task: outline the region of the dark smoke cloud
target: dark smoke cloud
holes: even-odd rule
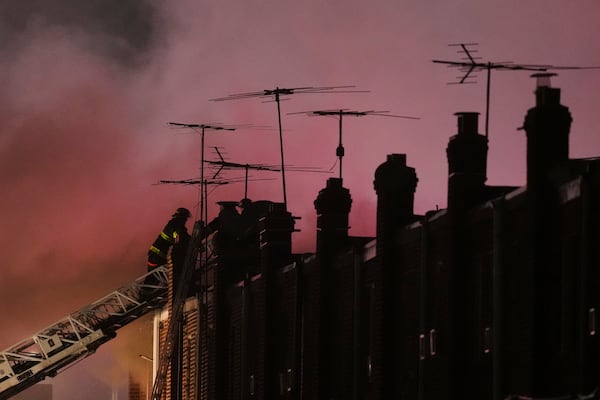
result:
[[[31,1],[0,1],[0,185],[0,242],[5,245],[0,268],[0,299],[4,312],[0,328],[0,348],[4,349],[116,289],[145,272],[145,252],[176,206],[192,206],[185,202],[191,192],[172,188],[164,190],[151,184],[168,174],[181,175],[170,163],[173,153],[186,154],[181,142],[175,149],[172,136],[162,135],[160,125],[165,122],[152,117],[156,106],[149,90],[140,89],[152,74],[153,60],[162,49],[163,23],[154,2],[141,0]],[[136,358],[140,350],[116,343],[102,351],[82,367],[102,382],[111,383],[115,376],[126,377],[130,367],[117,360]],[[77,376],[55,378],[55,396],[62,398],[81,398],[78,393],[90,393]]]
[[[165,208],[160,214],[167,218],[175,207],[182,205],[177,194],[160,193],[150,185],[161,177],[169,158],[169,145],[147,144],[157,138],[147,131],[156,121],[141,124],[139,119],[152,113],[136,85],[143,76],[159,44],[161,24],[158,12],[150,1],[8,1],[0,2],[0,179],[2,186],[0,201],[0,241],[8,246],[2,254],[0,301],[6,306],[5,322],[1,326],[0,347],[4,348],[116,288],[145,271],[144,258],[148,243],[164,223],[154,207]]]
[[[100,55],[116,60],[124,65],[133,66],[143,63],[149,53],[155,48],[161,35],[161,26],[159,22],[159,13],[153,1],[147,0],[63,0],[57,1],[35,0],[5,0],[0,3],[0,48],[7,52],[15,52],[23,39],[34,30],[56,27],[66,29],[73,37],[82,36],[88,41],[89,49]]]

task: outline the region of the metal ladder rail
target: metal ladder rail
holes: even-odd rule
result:
[[[168,371],[172,358],[176,340],[176,336],[183,310],[184,302],[187,295],[191,279],[198,260],[199,246],[201,235],[201,225],[197,222],[195,225],[179,280],[174,292],[172,308],[170,319],[163,349],[160,350],[159,363],[152,391],[151,399],[156,400],[160,400],[165,386]]]
[[[79,311],[77,317],[81,320],[85,320],[92,325],[107,331],[120,328],[131,320],[135,319],[153,309],[163,306],[167,299],[168,287],[168,269],[166,265],[154,269],[148,273],[140,277],[130,284],[116,291],[93,303],[89,306]],[[148,278],[153,278],[147,283]]]

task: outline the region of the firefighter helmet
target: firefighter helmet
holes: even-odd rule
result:
[[[174,218],[179,217],[186,218],[186,219],[190,217],[191,215],[190,211],[188,209],[184,208],[178,208],[172,217]]]

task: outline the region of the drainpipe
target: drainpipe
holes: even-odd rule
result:
[[[492,201],[493,217],[493,249],[492,272],[492,306],[493,310],[492,325],[492,396],[493,400],[503,400],[503,345],[502,341],[503,335],[503,278],[502,274],[503,270],[505,242],[505,199],[502,197]]]
[[[429,242],[429,213],[427,213],[423,219],[421,230],[420,257],[419,295],[419,318],[418,335],[425,334],[427,327],[427,292],[428,276],[427,272],[429,260],[428,254]],[[425,366],[425,359],[422,358],[421,354],[421,350],[419,347],[418,376],[418,400],[425,400]],[[421,342],[419,342],[419,346],[421,346]]]
[[[593,387],[586,387],[588,382],[587,376],[588,372],[587,366],[589,337],[593,328],[589,320],[590,316],[588,293],[588,273],[590,266],[590,205],[589,171],[586,171],[582,176],[580,183],[581,197],[580,247],[580,253],[579,294],[577,307],[579,311],[578,314],[579,337],[577,341],[577,358],[579,382],[577,382],[579,393],[587,393]]]
[[[196,303],[197,317],[195,331],[195,371],[194,382],[195,390],[192,396],[192,400],[198,400],[200,391],[200,377],[201,361],[200,363],[201,351],[200,349],[201,345],[201,324],[202,314],[206,312],[204,307],[202,307],[202,294],[200,290],[196,295]]]
[[[246,277],[243,282],[241,300],[242,298],[242,312],[241,347],[241,396],[241,400],[244,400],[248,398],[249,389],[248,368],[248,356],[249,352],[247,339],[248,333],[249,316],[248,309],[248,278]]]
[[[360,338],[362,319],[361,306],[362,302],[361,289],[361,284],[362,280],[361,271],[362,261],[364,257],[364,245],[359,251],[355,250],[353,262],[353,272],[354,284],[353,305],[354,312],[353,325],[353,367],[352,400],[358,400],[362,398],[361,393],[362,386],[361,383],[361,343]]]

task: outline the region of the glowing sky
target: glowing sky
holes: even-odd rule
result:
[[[416,212],[445,207],[447,170],[445,150],[449,137],[456,133],[455,111],[485,112],[485,73],[479,73],[476,85],[449,85],[460,73],[430,61],[434,59],[456,60],[459,56],[448,43],[475,42],[482,61],[507,61],[565,66],[599,66],[600,4],[597,0],[459,1],[433,0],[330,0],[286,1],[276,0],[212,1],[172,0],[159,7],[148,0],[61,1],[5,0],[0,3],[0,178],[3,188],[0,200],[0,242],[4,244],[0,299],[3,306],[0,347],[5,348],[143,273],[147,248],[175,208],[185,206],[197,213],[198,188],[153,184],[160,180],[199,177],[200,136],[167,128],[167,121],[277,126],[276,104],[253,99],[215,103],[207,100],[236,93],[281,87],[353,85],[369,93],[334,95],[297,95],[282,103],[286,164],[328,169],[334,165],[337,142],[337,120],[286,114],[319,109],[389,110],[393,114],[416,116],[421,120],[369,117],[344,119],[344,185],[352,192],[351,235],[374,235],[376,199],[372,188],[373,172],[389,153],[406,153],[408,164],[417,170]],[[492,72],[488,184],[523,185],[525,175],[525,139],[520,127],[527,109],[533,105],[535,83],[526,72]],[[600,104],[600,70],[561,71],[552,84],[562,89],[562,101],[573,113],[570,156],[574,158],[600,155],[597,112]],[[279,146],[277,132],[241,129],[233,133],[207,133],[207,146],[219,146],[233,162],[278,164]],[[289,173],[287,177],[288,209],[300,219],[293,249],[299,252],[314,250],[315,215],[313,201],[329,175]],[[125,341],[100,349],[99,354],[56,379],[62,399],[77,398],[76,375],[119,367],[115,354]],[[249,198],[282,201],[280,175],[256,172],[252,177],[272,180],[250,182]],[[215,216],[217,200],[239,200],[243,195],[243,183],[219,187],[210,194],[211,214]],[[223,177],[242,177],[241,171]]]

